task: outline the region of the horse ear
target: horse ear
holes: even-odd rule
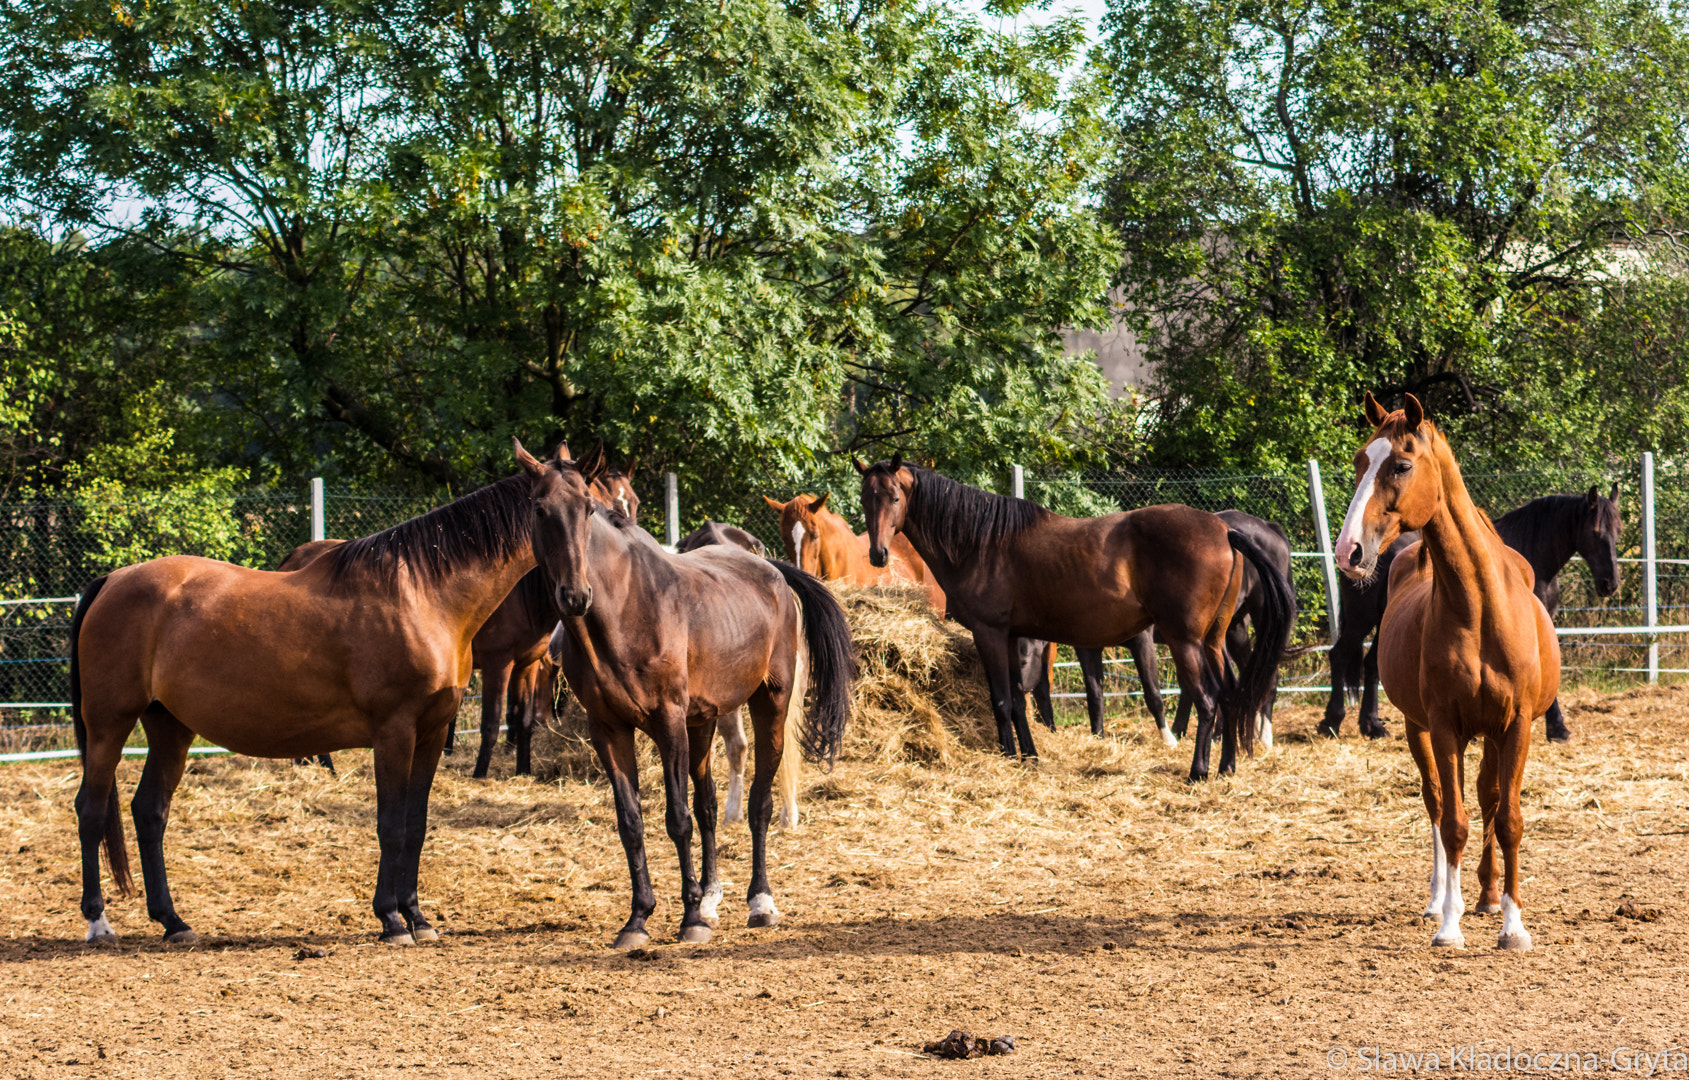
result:
[[[578,460],[577,465],[585,481],[589,484],[596,482],[602,478],[607,471],[607,462],[602,439],[595,446]]]
[[[1364,402],[1364,412],[1366,419],[1376,427],[1381,426],[1387,417],[1387,412],[1375,398],[1371,392],[1367,390]]]
[[[764,494],[763,497],[768,506],[776,512],[781,514],[785,509],[787,504],[774,499]]]
[[[554,456],[556,460],[563,461],[572,460],[572,454],[566,440],[559,443],[555,451]]]
[[[1424,410],[1418,399],[1411,394],[1404,394],[1404,410],[1406,414],[1407,430],[1416,431],[1424,421]]]
[[[869,471],[869,467],[859,459],[853,457],[851,460],[856,470],[860,474],[864,475]]]
[[[1612,486],[1609,500],[1617,507],[1619,498],[1619,484],[1615,481]]]
[[[820,511],[826,504],[830,496],[830,491],[824,493],[809,504],[809,509],[812,513]]]
[[[903,460],[901,452],[896,451],[891,461],[890,468],[894,474],[902,468]]]
[[[513,436],[512,442],[514,454],[517,462],[524,472],[531,477],[538,477],[544,472],[544,466],[526,450],[518,438]]]
[[[1597,505],[1599,498],[1598,486],[1593,484],[1586,494],[1586,502],[1589,507],[1593,508]]]
[[[624,464],[622,472],[630,481],[635,474],[637,467],[637,456],[630,456]]]

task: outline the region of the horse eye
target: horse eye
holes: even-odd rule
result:
[[[1404,474],[1412,470],[1412,463],[1408,461],[1402,461],[1397,463],[1394,469],[1394,474],[1399,475]]]

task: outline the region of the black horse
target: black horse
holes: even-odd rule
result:
[[[1140,679],[1146,704],[1166,745],[1174,747],[1187,730],[1192,701],[1181,694],[1174,724],[1169,729],[1159,684],[1154,632],[1151,628],[1121,643],[1131,654]],[[1226,639],[1227,659],[1241,671],[1254,651],[1251,638],[1242,616],[1248,616],[1253,627],[1263,625],[1265,598],[1259,573],[1252,563],[1244,562],[1243,580]],[[1289,580],[1291,557],[1290,537],[1280,525],[1230,508],[1216,513],[1231,529],[1249,537],[1273,565]],[[1022,684],[1033,696],[1040,719],[1053,730],[1054,720],[1050,699],[1048,643],[1023,639],[1020,654]],[[1092,733],[1103,735],[1103,649],[1074,649],[1082,672]],[[1275,666],[1271,689],[1258,718],[1258,730],[1266,745],[1271,745],[1271,722],[1277,687],[1277,671]]]
[[[1615,483],[1605,499],[1593,485],[1586,493],[1550,495],[1532,501],[1493,521],[1502,540],[1528,560],[1536,577],[1534,590],[1552,618],[1558,613],[1560,591],[1557,576],[1574,554],[1582,556],[1591,572],[1598,596],[1611,596],[1618,588],[1617,542],[1622,523],[1617,503],[1619,490]],[[1377,570],[1362,589],[1343,579],[1339,587],[1342,626],[1331,652],[1332,690],[1319,731],[1335,738],[1343,721],[1345,694],[1364,682],[1359,729],[1374,739],[1388,733],[1377,717],[1376,641],[1366,655],[1364,675],[1359,660],[1362,643],[1375,632],[1385,607],[1389,563],[1397,551],[1417,539],[1417,534],[1406,534],[1381,555]],[[1564,742],[1571,738],[1557,699],[1545,716],[1548,740]]]

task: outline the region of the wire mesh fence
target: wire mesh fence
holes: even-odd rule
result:
[[[275,568],[292,548],[312,538],[310,496],[262,491],[185,507],[165,496],[123,505],[58,503],[0,506],[0,753],[68,743],[68,630],[76,594],[93,578],[128,562],[174,553],[202,554],[258,568]],[[1338,531],[1352,485],[1347,463],[1321,467],[1325,504],[1316,508],[1308,473],[1123,470],[1025,475],[1025,496],[1066,513],[1091,514],[1164,503],[1182,503],[1206,510],[1238,509],[1281,525],[1291,540],[1293,584],[1300,608],[1294,643],[1315,649],[1286,664],[1282,681],[1287,692],[1320,694],[1327,684],[1323,651],[1331,632],[1327,577],[1318,521],[1324,516],[1328,538]],[[1689,633],[1648,634],[1649,602],[1642,517],[1642,462],[1604,469],[1468,470],[1464,476],[1475,503],[1494,518],[1542,495],[1619,487],[1621,582],[1614,596],[1599,597],[1583,561],[1574,558],[1561,574],[1562,604],[1557,621],[1562,628],[1631,628],[1623,633],[1562,637],[1566,680],[1635,680],[1654,668],[1669,678],[1689,674]],[[1657,462],[1654,479],[1655,558],[1654,622],[1662,626],[1689,624],[1689,467]],[[682,491],[680,533],[708,518],[738,525],[757,535],[777,558],[784,552],[777,511],[765,501],[831,493],[827,504],[859,532],[864,528],[853,474],[790,482],[709,505],[689,504]],[[413,493],[330,489],[321,499],[325,536],[350,538],[375,532],[439,505],[443,498]],[[1126,657],[1110,652],[1106,690],[1115,700],[1139,701],[1138,679]],[[642,521],[660,536],[665,530],[662,478],[644,477]],[[1077,669],[1064,649],[1056,690],[1075,709],[1082,694]],[[1163,650],[1160,683],[1176,695],[1176,684]],[[1007,495],[1012,481],[1007,474],[983,485]]]

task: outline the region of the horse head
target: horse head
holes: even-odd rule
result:
[[[1411,394],[1405,395],[1404,409],[1388,413],[1368,391],[1365,400],[1365,416],[1376,427],[1372,436],[1355,454],[1355,492],[1336,542],[1336,561],[1345,576],[1360,582],[1371,577],[1377,566],[1379,554],[1403,532],[1419,530],[1435,515],[1443,500],[1443,480],[1435,447],[1438,436],[1434,426],[1426,422],[1420,402]]]
[[[764,494],[765,501],[780,517],[780,533],[787,561],[813,576],[821,577],[820,526],[818,515],[830,498],[829,492],[816,497],[801,493],[784,504]]]
[[[543,463],[527,452],[519,440],[512,439],[516,460],[530,480],[530,493],[536,517],[532,540],[536,562],[554,589],[556,602],[563,615],[579,617],[591,608],[593,590],[586,577],[589,518],[593,511],[592,486],[601,479],[606,468],[601,444],[578,461],[566,459],[562,453]]]
[[[1590,569],[1597,594],[1603,597],[1614,595],[1619,585],[1617,545],[1622,522],[1618,506],[1619,486],[1614,482],[1609,496],[1604,499],[1594,485],[1587,491],[1577,527],[1576,549]]]
[[[861,500],[868,531],[870,563],[877,568],[884,568],[889,562],[889,542],[904,526],[914,482],[914,475],[904,467],[900,451],[890,459],[868,466],[859,461],[852,461],[862,478]]]

